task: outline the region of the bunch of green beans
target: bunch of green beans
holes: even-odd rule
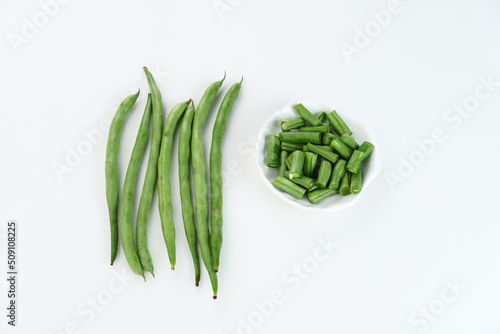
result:
[[[280,124],[282,131],[277,135],[268,136],[267,157],[267,167],[278,168],[278,175],[272,184],[277,188],[299,199],[306,195],[309,201],[314,204],[327,197],[337,194],[344,196],[361,193],[362,187],[362,164],[370,155],[374,149],[374,145],[366,141],[359,145],[356,141],[351,130],[335,110],[329,113],[321,112],[316,116],[300,103],[294,107],[299,117],[281,121]]]
[[[199,286],[201,274],[198,247],[212,285],[213,299],[217,299],[218,285],[218,274],[222,244],[223,207],[222,154],[223,138],[229,116],[240,91],[243,79],[231,86],[221,103],[213,129],[210,151],[210,180],[206,179],[206,165],[204,155],[203,127],[214,100],[223,84],[225,77],[209,86],[203,95],[195,112],[194,102],[190,99],[174,106],[163,125],[163,106],[161,93],[151,73],[144,67],[150,90],[124,181],[120,208],[118,155],[122,131],[126,117],[133,108],[140,92],[129,96],[120,104],[111,124],[107,144],[105,169],[106,183],[106,193],[111,231],[111,266],[115,262],[118,251],[118,240],[120,234],[125,257],[132,271],[146,279],[144,272],[150,272],[154,278],[153,262],[148,248],[147,229],[151,204],[156,186],[158,190],[158,203],[162,230],[172,271],[176,264],[176,251],[174,213],[172,202],[171,171],[173,143],[175,139],[176,129],[180,123],[178,160],[179,166],[179,181],[181,208],[184,230],[194,266],[195,286]],[[138,207],[135,240],[132,223],[133,209],[133,199],[135,194],[137,177],[148,139],[151,119],[152,132],[146,173]],[[194,204],[191,194],[194,187]],[[207,192],[210,181],[210,194]],[[189,166],[192,159],[192,170]]]

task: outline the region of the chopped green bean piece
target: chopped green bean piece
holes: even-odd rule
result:
[[[346,160],[349,160],[353,152],[353,150],[343,143],[339,138],[335,137],[332,141],[330,145],[340,156]]]
[[[341,125],[335,117],[336,113],[335,111],[330,112],[332,113],[327,114],[327,116],[326,117],[333,129],[336,134],[340,136],[344,134],[345,132],[342,127]]]
[[[340,185],[341,180],[346,170],[346,166],[347,162],[343,159],[339,159],[335,165],[333,169],[331,178],[329,186],[329,188],[334,189],[338,189]]]
[[[300,103],[293,107],[294,108],[302,118],[313,126],[315,126],[319,125],[323,122],[316,117],[307,109]]]
[[[285,176],[285,173],[287,169],[286,162],[286,160],[288,156],[288,152],[284,150],[283,149],[280,153],[280,164],[278,170],[278,175],[281,176]]]
[[[318,147],[326,150],[332,152],[333,150],[330,146],[324,145],[317,145]],[[310,152],[310,151],[307,147],[307,145],[303,145],[302,150],[304,152]]]
[[[319,146],[309,143],[308,142],[307,147],[311,152],[316,153],[320,156],[334,164],[335,163],[336,163],[339,158],[339,156],[335,153],[324,149]]]
[[[339,192],[341,196],[346,196],[350,194],[350,173],[346,172],[343,176],[340,183]]]
[[[351,136],[346,133],[340,137],[340,139],[342,142],[353,150],[358,149],[359,145],[357,143]]]
[[[324,111],[320,113],[317,117],[321,122],[324,122],[326,118],[326,114]]]
[[[334,109],[332,112],[327,115],[327,118],[337,134],[340,136],[346,133],[352,136],[352,132],[343,120]]]
[[[309,177],[305,176],[296,177],[290,178],[290,176],[288,170],[285,174],[285,177],[288,177],[292,182],[301,186],[307,189],[308,189],[312,188],[315,184],[315,180]]]
[[[323,159],[321,162],[317,178],[317,185],[321,188],[325,188],[330,178],[332,171],[332,166],[330,162]]]
[[[301,144],[287,143],[289,142],[282,141],[281,144],[281,150],[283,151],[292,152],[297,150],[301,150],[303,149],[303,145]]]
[[[267,166],[270,167],[279,167],[280,161],[280,141],[278,137],[271,134],[268,138],[267,160]]]
[[[295,177],[299,177],[303,175],[303,168],[305,157],[305,156],[304,152],[300,151],[296,151],[291,154],[291,163],[289,177],[291,179]]]
[[[313,188],[312,186],[309,190],[308,188],[308,192],[311,192],[315,190],[320,189],[316,182],[315,182],[313,186]]]
[[[294,129],[296,129],[302,127],[306,125],[305,120],[300,117],[294,119],[282,121],[280,122],[281,128],[284,131],[288,131]]]
[[[329,131],[329,125],[327,124],[322,124],[318,126],[310,126],[302,127],[301,126],[300,131],[305,132],[313,132],[328,133]]]
[[[362,171],[360,170],[356,173],[351,175],[350,188],[351,193],[355,194],[359,194],[361,192],[362,186]]]
[[[319,189],[312,191],[308,192],[307,196],[309,200],[312,204],[314,204],[323,199],[337,193],[337,190],[326,188],[324,189]]]
[[[331,133],[324,133],[322,139],[322,144],[325,145],[330,145],[334,137],[335,138],[337,137]]]
[[[360,165],[364,158],[365,154],[365,153],[358,150],[354,150],[354,151],[346,166],[347,171],[348,171],[354,174],[358,172]]]
[[[274,186],[288,193],[298,199],[300,199],[305,194],[306,190],[298,185],[289,180],[284,177],[278,176],[273,183]]]
[[[285,160],[286,166],[288,170],[290,169],[292,160],[292,154],[289,154],[287,158]]]
[[[304,167],[303,166],[304,175],[310,177],[313,175],[317,160],[318,156],[316,153],[309,152],[305,152]]]
[[[286,142],[293,143],[306,143],[321,144],[321,137],[322,133],[318,132],[303,132],[297,131],[299,132],[283,132],[279,133],[279,139]]]
[[[362,145],[357,149],[360,151],[366,154],[365,155],[363,158],[363,160],[364,160],[369,157],[374,149],[374,145],[369,142],[366,141],[362,143]]]

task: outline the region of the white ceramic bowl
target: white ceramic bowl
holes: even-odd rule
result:
[[[291,103],[276,111],[264,124],[259,133],[256,146],[257,154],[257,164],[261,177],[268,188],[277,196],[289,204],[295,207],[311,211],[334,211],[346,208],[356,203],[362,195],[368,191],[369,186],[373,180],[379,173],[381,169],[381,165],[377,142],[366,121],[357,117],[339,112],[339,114],[353,132],[353,138],[360,144],[364,141],[368,141],[375,145],[375,149],[363,167],[363,187],[361,192],[357,195],[341,196],[337,194],[322,200],[315,204],[311,204],[308,200],[306,196],[299,200],[288,194],[274,187],[272,183],[277,176],[277,168],[271,168],[266,166],[267,152],[267,139],[269,135],[277,135],[281,132],[280,121],[294,118],[299,116],[293,108],[298,103]],[[320,101],[310,101],[301,103],[316,116],[322,111],[329,112],[335,109],[325,103]]]

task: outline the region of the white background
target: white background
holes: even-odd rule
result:
[[[500,289],[499,159],[500,86],[455,128],[442,118],[448,109],[474,94],[480,76],[500,82],[500,4],[496,1],[401,1],[398,13],[391,16],[391,22],[348,60],[340,50],[343,42],[353,45],[357,27],[362,29],[374,19],[370,13],[388,8],[388,1],[327,1],[294,2],[221,0],[231,9],[219,14],[211,1],[73,1],[60,5],[56,14],[15,49],[9,39],[42,10],[37,1],[3,1],[0,5],[0,91],[1,129],[0,134],[1,267],[6,268],[6,220],[15,218],[19,226],[18,328],[6,326],[7,287],[3,278],[0,287],[1,333],[136,333],[141,332],[210,333],[500,333]],[[120,153],[120,176],[123,180],[148,90],[141,66],[149,66],[161,88],[166,113],[176,103],[192,98],[198,102],[207,85],[228,73],[221,95],[244,74],[242,92],[230,118],[224,142],[224,169],[233,174],[224,187],[225,240],[222,252],[219,299],[213,302],[207,273],[203,270],[200,288],[194,288],[192,263],[185,239],[179,210],[175,210],[178,258],[175,273],[170,270],[154,197],[149,224],[149,243],[157,275],[144,283],[140,277],[131,277],[121,249],[115,267],[109,267],[109,231],[104,182],[105,138],[59,181],[53,167],[54,163],[66,164],[67,153],[86,140],[82,131],[98,130],[100,121],[112,118],[118,100],[144,86],[135,111],[126,120]],[[287,103],[314,99],[323,100],[340,111],[367,119],[377,137],[383,166],[382,172],[355,206],[340,212],[311,214],[291,207],[270,193],[259,177],[252,148],[261,125],[276,110]],[[414,141],[429,138],[435,128],[442,128],[447,137],[405,181],[391,189],[385,177],[387,172],[397,173],[401,158],[408,159],[418,148]],[[292,265],[310,261],[320,239],[329,237],[340,246],[296,285],[285,280]],[[274,289],[283,291],[283,301],[264,316],[254,304],[270,298]],[[448,280],[464,287],[451,303],[443,303],[441,294]],[[179,206],[176,163],[172,169],[174,205]],[[92,318],[88,301],[98,297],[105,302]],[[212,110],[205,133],[208,143],[216,110]],[[125,288],[115,281],[114,276],[126,272]],[[141,166],[138,189],[142,189],[145,164]],[[434,306],[427,320],[418,314]],[[124,289],[109,293],[109,282]]]

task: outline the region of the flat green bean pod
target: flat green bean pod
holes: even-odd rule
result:
[[[163,236],[165,241],[169,258],[171,265],[171,269],[174,270],[176,262],[175,237],[175,228],[173,220],[173,212],[171,196],[171,183],[170,179],[171,161],[171,155],[174,133],[178,122],[184,113],[191,100],[175,105],[169,114],[165,123],[158,164],[158,179],[159,209]]]
[[[136,182],[140,165],[144,151],[149,135],[149,126],[152,109],[151,96],[149,93],[143,117],[141,122],[128,167],[124,184],[121,205],[120,226],[122,245],[126,259],[133,272],[145,278],[142,266],[134,245],[134,241],[132,224],[133,204],[133,200]]]
[[[137,218],[136,233],[136,240],[139,257],[144,270],[149,271],[154,277],[154,269],[150,253],[148,248],[147,233],[147,225],[149,217],[149,213],[157,179],[158,165],[158,160],[161,142],[163,121],[163,107],[161,94],[155,82],[153,77],[146,67],[143,67],[150,87],[152,102],[153,113],[152,132],[152,136],[146,174],[140,200]]]
[[[222,208],[223,204],[223,193],[222,164],[222,141],[226,126],[227,120],[232,109],[233,105],[239,94],[243,79],[238,83],[236,83],[229,89],[224,98],[219,109],[213,130],[212,141],[210,153],[210,167],[211,209],[211,233],[210,238],[214,267],[214,271],[217,272],[219,267],[219,262],[222,243],[223,238],[222,234],[223,218]],[[277,159],[279,165],[279,153],[280,143],[278,137],[277,145],[278,153]]]
[[[208,222],[208,192],[206,178],[206,166],[204,157],[203,126],[209,111],[211,105],[225,78],[225,74],[223,79],[210,85],[204,93],[196,110],[193,124],[191,144],[192,152],[192,163],[194,184],[195,202],[195,207],[197,226],[198,239],[200,244],[202,258],[210,278],[215,299],[217,298],[218,282],[214,267],[210,241],[210,234]]]
[[[132,109],[140,93],[139,90],[137,93],[129,96],[124,99],[119,106],[110,126],[106,151],[105,168],[106,190],[106,195],[110,220],[111,236],[111,264],[112,266],[117,256],[119,231],[118,233],[119,187],[118,162],[118,156],[120,144],[121,134],[126,117]]]
[[[191,193],[190,166],[189,167],[191,148],[190,149],[192,125],[194,116],[194,107],[192,103],[187,109],[182,120],[179,135],[178,163],[179,165],[179,176],[180,194],[183,220],[185,233],[193,260],[195,271],[195,286],[199,286],[200,276],[200,263],[197,245],[196,229],[194,221],[194,214]]]

